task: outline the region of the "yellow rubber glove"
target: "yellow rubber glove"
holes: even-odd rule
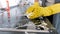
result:
[[[51,5],[53,6],[43,7],[39,6],[39,3],[37,2],[35,2],[34,5],[30,6],[26,11],[26,14],[29,19],[33,19],[41,16],[49,16],[60,12],[60,2],[59,4]]]

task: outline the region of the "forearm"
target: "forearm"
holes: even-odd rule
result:
[[[49,16],[60,12],[60,3],[58,4],[52,5],[44,8],[43,16]]]

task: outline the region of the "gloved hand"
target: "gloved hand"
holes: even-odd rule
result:
[[[26,14],[29,19],[33,19],[42,15],[42,11],[40,11],[44,9],[43,8],[42,6],[41,8],[38,2],[35,2],[34,5],[30,6],[26,11]]]

